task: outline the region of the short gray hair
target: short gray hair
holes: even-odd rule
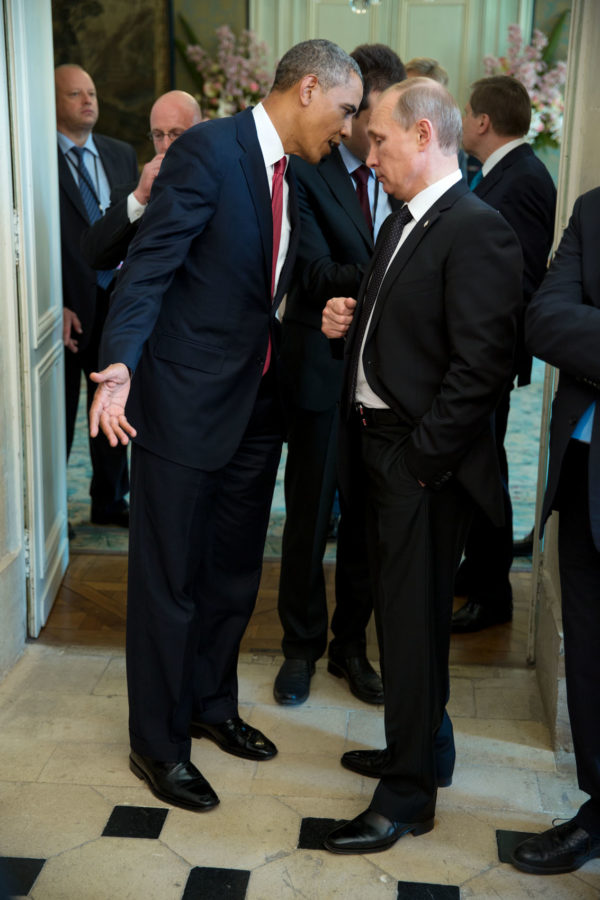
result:
[[[321,86],[325,91],[335,86],[347,83],[352,73],[356,74],[362,82],[362,74],[357,62],[337,44],[324,39],[313,39],[296,44],[284,54],[277,67],[272,90],[286,91],[307,75],[312,74],[316,76]]]
[[[392,114],[394,119],[400,123],[407,130],[420,119],[428,119],[434,127],[440,149],[446,155],[457,153],[462,139],[462,118],[458,105],[448,90],[442,85],[428,78],[416,77],[388,89],[397,94],[397,101]]]

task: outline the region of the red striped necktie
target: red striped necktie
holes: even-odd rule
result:
[[[285,156],[274,164],[274,170],[272,180],[271,205],[272,205],[273,235],[272,272],[271,285],[271,299],[275,297],[277,264],[281,237],[281,233],[283,210],[283,181],[287,160]],[[267,352],[263,371],[263,375],[267,372],[271,359],[271,338],[269,333],[269,338]]]

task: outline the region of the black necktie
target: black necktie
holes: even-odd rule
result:
[[[376,260],[368,283],[360,312],[357,330],[354,340],[354,346],[352,359],[349,403],[353,404],[355,395],[357,375],[362,344],[375,303],[382,283],[391,259],[398,245],[405,225],[412,219],[412,214],[406,204],[399,211],[390,215],[387,221],[388,227]]]
[[[90,173],[84,161],[84,148],[74,145],[71,149],[77,159],[78,179],[78,185],[82,199],[90,224],[92,224],[100,218],[102,214],[97,194],[93,186]],[[96,273],[97,284],[104,289],[109,286],[114,276],[113,270],[103,270]]]

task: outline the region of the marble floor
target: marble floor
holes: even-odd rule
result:
[[[156,800],[128,769],[127,714],[124,653],[118,647],[61,647],[30,643],[20,661],[0,685],[0,866],[14,878],[12,895],[45,900],[172,900],[199,898],[245,900],[367,900],[371,898],[471,898],[592,900],[600,895],[600,859],[573,874],[545,878],[521,874],[499,859],[515,833],[543,830],[554,816],[569,817],[581,802],[572,771],[559,772],[543,718],[534,672],[524,668],[453,666],[450,709],[455,725],[458,757],[453,786],[440,790],[435,830],[418,838],[407,836],[387,851],[363,857],[330,855],[319,846],[332,820],[352,817],[367,806],[374,784],[340,767],[339,757],[346,749],[382,745],[382,711],[353,699],[342,682],[327,673],[324,662],[319,663],[308,702],[299,708],[281,708],[272,699],[272,683],[281,660],[274,654],[242,654],[239,670],[242,716],[274,739],[280,751],[275,759],[260,764],[228,756],[207,740],[193,741],[192,759],[219,793],[221,805],[205,815],[182,811]]]

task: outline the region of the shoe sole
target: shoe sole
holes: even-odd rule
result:
[[[360,853],[364,854],[368,854],[376,852],[381,852],[390,848],[401,838],[410,833],[415,837],[420,836],[429,832],[434,829],[434,819],[432,818],[422,822],[404,826],[403,830],[398,835],[375,844],[367,849],[362,849],[358,847],[339,848],[328,844],[327,839],[323,842],[323,846],[330,852],[342,855],[347,855]]]
[[[375,770],[362,770],[346,762],[342,758],[340,761],[342,766],[348,770],[365,777],[376,778],[378,779],[382,777],[382,772]],[[437,786],[441,788],[451,787],[453,778],[452,775],[444,778],[439,778],[438,776]]]
[[[288,706],[297,706],[303,704],[309,698],[309,694],[300,698],[284,698],[278,697],[275,691],[273,695],[275,700],[279,705]]]
[[[518,861],[511,857],[511,864],[517,869],[528,874],[545,875],[553,875],[570,873],[577,870],[591,860],[598,858],[598,854],[593,854],[585,857],[581,862],[574,865],[554,867],[550,868],[532,865]]]
[[[274,752],[267,755],[258,755],[254,754],[250,751],[238,750],[227,746],[221,743],[212,733],[205,731],[200,726],[196,725],[191,728],[191,737],[198,739],[205,738],[210,740],[222,750],[236,757],[260,762],[269,760],[275,757],[278,752],[276,748]]]
[[[185,801],[177,801],[162,793],[154,786],[146,773],[130,758],[129,761],[129,767],[133,774],[145,783],[156,798],[173,806],[196,812],[206,812],[211,810],[218,806],[220,802],[218,796],[215,802],[210,805],[206,805],[200,806],[186,803]]]
[[[379,698],[372,696],[367,696],[362,694],[355,689],[346,671],[336,663],[331,660],[328,661],[327,671],[336,677],[342,679],[346,679],[351,693],[360,700],[371,705],[384,705],[384,700],[383,695]]]

